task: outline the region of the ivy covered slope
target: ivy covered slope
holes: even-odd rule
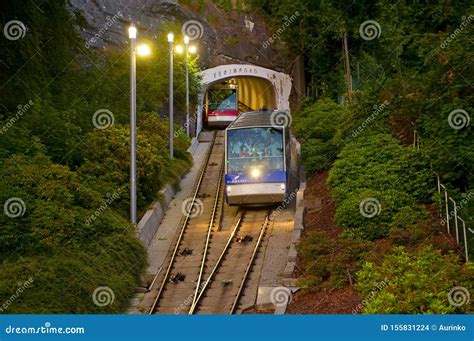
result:
[[[474,208],[473,155],[474,136],[471,123],[474,101],[472,88],[474,73],[472,62],[474,48],[472,38],[474,25],[465,22],[473,20],[474,7],[467,1],[424,4],[399,2],[395,4],[356,2],[344,5],[335,1],[313,2],[309,5],[306,1],[268,1],[264,2],[263,10],[274,18],[276,27],[298,10],[299,14],[296,23],[286,26],[283,35],[289,45],[305,51],[306,70],[311,83],[313,97],[307,99],[302,109],[294,115],[293,128],[302,143],[302,155],[307,176],[328,174],[327,181],[335,207],[334,221],[340,229],[335,233],[323,228],[306,234],[299,246],[303,276],[299,279],[302,286],[315,291],[351,288],[361,303],[354,311],[364,313],[473,313],[472,304],[452,304],[453,290],[474,293],[474,268],[471,262],[465,263],[463,244],[458,246],[453,238],[447,234],[438,214],[438,201],[434,171],[439,174],[454,199],[467,201],[457,212],[473,227]],[[340,97],[348,97],[341,40],[343,31],[347,32],[354,91],[351,103],[336,104]],[[360,26],[369,19],[377,22],[375,36],[367,38]],[[414,128],[421,140],[419,151],[412,146]]]
[[[0,39],[0,82],[2,86],[2,103],[0,111],[0,201],[4,209],[0,218],[0,313],[118,313],[126,310],[146,263],[145,251],[135,235],[133,227],[128,221],[129,185],[129,56],[127,46],[102,55],[87,49],[76,31],[84,22],[80,13],[69,14],[66,0],[40,3],[28,0],[20,3],[8,0],[6,13],[13,17],[24,18],[28,31],[21,40]],[[167,60],[155,54],[137,63],[137,175],[139,212],[143,212],[155,198],[163,184],[174,182],[193,162],[188,152],[189,140],[183,133],[175,134],[175,159],[170,160],[167,145],[168,122],[158,114],[167,103],[167,80],[161,76],[168,69]],[[176,57],[176,103],[184,103],[184,59]],[[152,51],[165,51],[166,37],[161,35],[150,42]],[[191,64],[191,99],[195,94],[198,85],[194,60]],[[100,290],[112,298],[106,306],[102,304]],[[176,132],[185,131],[176,125]],[[185,111],[178,106],[177,111]]]

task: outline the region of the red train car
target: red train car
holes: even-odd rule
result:
[[[228,125],[235,120],[239,113],[238,90],[235,85],[224,85],[220,86],[214,86],[208,90],[206,96],[207,96],[206,101],[207,105],[206,109],[207,125],[210,127],[220,127]]]

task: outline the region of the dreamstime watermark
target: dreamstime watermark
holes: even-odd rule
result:
[[[95,305],[100,307],[104,307],[113,303],[115,299],[115,295],[113,290],[110,287],[106,286],[100,286],[95,289],[92,295],[92,299]]]
[[[369,218],[375,217],[375,216],[380,214],[382,209],[380,201],[376,198],[370,197],[369,198],[365,198],[359,205],[359,209],[362,216]]]
[[[263,45],[262,45],[264,49],[268,48],[274,41],[278,39],[293,22],[300,16],[300,12],[299,11],[295,11],[290,17],[285,16],[283,19],[285,19],[283,23],[272,36],[265,41],[264,41]]]
[[[188,215],[192,218],[202,215],[204,209],[204,205],[202,201],[201,200],[197,198],[193,200],[193,198],[188,198],[183,201],[181,208],[182,212],[184,215]]]
[[[191,117],[188,121],[187,119],[186,121],[179,129],[174,131],[174,137],[177,138],[181,135],[186,133],[188,129],[189,128],[196,122],[196,118],[195,117]]]
[[[194,294],[189,295],[179,306],[174,309],[174,314],[176,315],[180,314],[184,311],[189,309],[188,307],[192,305],[194,300],[195,295]],[[206,282],[202,282],[199,287],[198,292],[199,293],[205,288]]]
[[[380,37],[380,36],[382,32],[381,27],[377,21],[373,20],[367,20],[362,23],[359,28],[359,32],[361,37],[365,40],[370,41]]]
[[[93,125],[98,129],[106,129],[112,127],[114,123],[114,116],[112,112],[110,110],[106,109],[100,109],[94,113],[92,119]]]
[[[352,309],[352,314],[357,314],[374,299],[377,293],[378,293],[389,284],[387,279],[384,280],[376,284],[375,286],[370,292],[356,307]]]
[[[365,121],[352,131],[352,137],[355,138],[361,133],[365,130],[365,128],[369,126],[386,108],[390,103],[388,102],[390,101],[385,101],[382,104],[378,105],[376,104],[373,106],[373,110],[370,116],[367,117]]]
[[[25,203],[21,198],[17,197],[12,197],[7,200],[4,204],[4,214],[11,218],[16,218],[22,216],[23,216],[26,211],[26,207]]]
[[[466,110],[462,109],[455,109],[450,112],[448,116],[448,123],[450,127],[456,130],[459,130],[468,127],[470,124],[470,116],[468,112]]]
[[[470,294],[467,288],[460,286],[456,286],[451,289],[448,294],[448,300],[450,304],[451,305],[455,307],[459,307],[469,303],[470,301]]]
[[[52,327],[50,322],[45,322],[44,326],[36,327],[30,327],[32,326],[24,327],[19,327],[10,325],[5,328],[5,333],[8,334],[26,335],[33,334],[85,334],[85,329],[82,327]]]
[[[113,193],[114,194],[107,193],[105,202],[89,217],[85,222],[86,225],[90,225],[106,210],[107,210],[112,203],[119,198],[122,192],[122,189],[118,189],[118,190]]]
[[[271,114],[270,121],[272,127],[277,128],[286,127],[290,127],[292,123],[292,117],[290,113],[289,112],[279,111],[275,111]]]
[[[21,39],[25,37],[27,29],[23,22],[18,20],[10,20],[5,24],[4,29],[4,36],[9,40],[13,41]]]
[[[281,213],[297,196],[298,190],[295,190],[288,195],[281,204],[278,205],[272,212],[269,217],[270,220],[273,219]]]
[[[0,130],[0,134],[2,135],[7,132],[9,128],[11,128],[34,104],[35,103],[31,100],[30,100],[24,105],[19,105],[17,106],[17,110],[14,116],[10,118]]]
[[[464,193],[461,195],[464,198],[461,200],[459,206],[457,203],[456,206],[456,212],[462,211],[460,210],[467,205],[472,198],[474,198],[474,191],[470,191],[472,192]],[[444,225],[447,223],[447,220],[451,220],[452,217],[453,219],[454,215],[455,215],[454,210],[449,212],[449,215],[447,219],[443,217],[441,220],[441,224]]]
[[[466,27],[474,20],[474,16],[472,15],[467,16],[469,17],[464,16],[462,17],[462,21],[459,27],[444,40],[440,45],[441,48],[444,49],[448,47],[449,45],[463,30]]]
[[[195,20],[190,20],[185,22],[182,26],[181,31],[183,36],[188,36],[190,41],[198,39],[202,37],[204,32],[204,28],[202,24],[199,21]]]
[[[273,305],[277,307],[287,306],[292,300],[292,292],[290,288],[281,286],[280,287],[276,287],[271,290],[270,295],[270,300]]]
[[[118,20],[124,16],[122,14],[119,10],[113,17],[107,16],[106,18],[106,22],[98,32],[91,38],[85,43],[85,47],[88,49],[94,44],[96,43],[98,39],[102,39],[104,35],[117,21]]]
[[[7,310],[11,305],[34,281],[32,277],[29,277],[29,279],[22,283],[20,282],[18,283],[18,287],[14,294],[11,295],[0,307],[0,312],[3,312]]]

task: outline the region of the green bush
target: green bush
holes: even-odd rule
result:
[[[41,143],[39,138],[31,135],[31,133],[26,129],[21,127],[15,123],[8,128],[8,121],[4,121],[0,123],[0,129],[3,127],[7,128],[6,131],[0,130],[1,141],[0,150],[0,164],[4,160],[15,154],[25,154],[23,155],[33,156],[38,153],[45,153],[45,147]]]
[[[331,143],[325,142],[319,139],[310,139],[304,141],[301,150],[301,156],[304,161],[305,171],[308,175],[327,169],[331,166],[333,160],[337,154],[337,146]]]
[[[2,252],[8,253],[20,250],[24,253],[33,253],[50,250],[60,246],[81,245],[87,241],[119,233],[127,233],[131,227],[111,210],[105,210],[89,223],[86,221],[104,204],[105,200],[99,193],[87,187],[80,183],[76,173],[69,171],[67,167],[53,164],[46,156],[38,155],[33,158],[22,156],[14,156],[7,160],[0,169],[0,202],[5,203],[11,198],[19,198],[25,203],[18,207],[24,214],[20,217],[12,218],[5,214],[0,215],[0,241],[2,245]],[[11,211],[14,212],[15,207],[11,206]]]
[[[0,301],[5,303],[15,297],[7,307],[0,306],[0,313],[17,314],[33,313],[42,314],[81,314],[99,313],[103,314],[118,313],[124,313],[128,306],[145,262],[144,252],[140,244],[134,238],[132,232],[125,235],[117,234],[96,240],[91,239],[81,247],[70,247],[58,248],[54,253],[22,257],[13,262],[7,262],[0,265]],[[110,304],[100,306],[94,303],[93,297],[94,291],[102,287],[108,287],[113,293],[110,297]],[[96,295],[99,304],[104,302]],[[20,288],[24,288],[21,293],[16,292]]]
[[[337,288],[341,288],[349,285],[349,273],[353,274],[361,268],[361,263],[374,248],[373,243],[357,239],[341,238],[333,239],[323,232],[312,232],[307,234],[298,245],[298,251],[301,258],[304,271],[304,275],[299,281],[301,286],[309,288],[322,285],[326,287]]]
[[[146,208],[156,197],[161,186],[173,178],[173,180],[191,164],[191,159],[189,154],[186,150],[189,145],[189,140],[181,133],[175,140],[175,158],[171,161],[169,156],[168,141],[168,129],[166,123],[161,121],[154,113],[140,115],[137,131],[137,200],[139,208]],[[90,186],[103,195],[115,193],[119,189],[123,194],[111,204],[120,210],[126,217],[128,208],[129,198],[130,133],[128,126],[115,125],[109,128],[101,130],[97,129],[87,135],[82,154],[85,161],[79,168],[78,172]]]
[[[474,269],[471,264],[463,265],[460,261],[459,257],[453,254],[443,255],[429,246],[413,253],[408,252],[402,247],[395,247],[391,253],[385,255],[379,264],[366,262],[357,274],[357,282],[356,287],[364,299],[362,312],[370,314],[390,313],[395,314],[411,314],[428,313],[435,314],[472,312],[472,305],[466,304],[456,308],[448,302],[448,293],[455,287],[463,287],[472,292],[474,280]]]
[[[45,101],[37,101],[21,120],[19,123],[30,131],[32,135],[38,137],[42,144],[45,145],[47,154],[54,162],[68,165],[72,167],[78,164],[79,160],[79,147],[82,141],[83,134],[81,128],[72,122],[75,115],[75,110],[58,110]]]
[[[348,119],[349,112],[344,106],[336,103],[328,99],[323,99],[306,107],[299,113],[295,115],[294,131],[302,141],[301,147],[302,158],[305,165],[305,172],[309,175],[329,168],[336,156],[341,146],[340,132],[342,123]]]
[[[417,208],[413,198],[403,192],[395,190],[375,191],[369,189],[352,192],[344,199],[337,206],[335,218],[338,225],[346,229],[345,232],[348,236],[372,240],[385,237],[389,234],[390,228],[414,223],[425,216],[421,208]]]
[[[328,179],[328,183],[333,189],[333,195],[336,202],[342,200],[351,191],[366,188],[374,190],[383,190],[396,188],[411,195],[420,202],[428,202],[432,197],[433,189],[435,188],[434,179],[429,169],[429,163],[421,157],[420,153],[410,148],[404,147],[388,134],[377,134],[346,144],[342,151],[340,152]]]
[[[376,135],[362,137],[345,145],[329,174],[328,182],[332,189],[332,194],[337,206],[336,213],[336,222],[347,230],[344,235],[372,240],[388,236],[391,227],[402,227],[412,224],[425,217],[426,213],[421,207],[417,206],[417,202],[428,202],[432,197],[434,189],[434,179],[429,170],[427,162],[422,158],[421,154],[410,148],[403,147],[388,134],[374,134]]]
[[[12,313],[100,313],[123,312],[128,304],[139,276],[142,272],[146,261],[143,247],[136,237],[132,226],[109,206],[106,198],[102,197],[99,193],[80,183],[77,174],[71,171],[65,166],[54,164],[46,156],[39,154],[34,157],[16,155],[6,160],[0,170],[0,201],[4,206],[7,214],[0,215],[0,242],[2,246],[0,254],[3,261],[0,267],[0,302],[6,302],[16,297],[7,307],[1,306],[2,312]],[[94,291],[97,286],[110,286],[116,295],[115,303],[102,309],[91,300]],[[20,295],[16,295],[18,284],[26,281],[31,277],[34,281]]]
[[[444,254],[448,253],[453,250],[453,240],[445,237],[435,219],[431,218],[418,221],[417,223],[401,227],[393,227],[390,231],[389,239],[394,246],[405,246],[409,251],[423,246],[432,246],[439,250]]]

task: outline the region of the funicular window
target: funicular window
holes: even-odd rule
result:
[[[237,93],[236,89],[211,89],[208,93],[208,110],[237,110]]]
[[[278,171],[284,171],[283,135],[281,130],[270,128],[246,128],[242,129],[230,129],[227,133],[227,151],[228,173],[250,173],[253,169],[258,169],[266,173]]]

